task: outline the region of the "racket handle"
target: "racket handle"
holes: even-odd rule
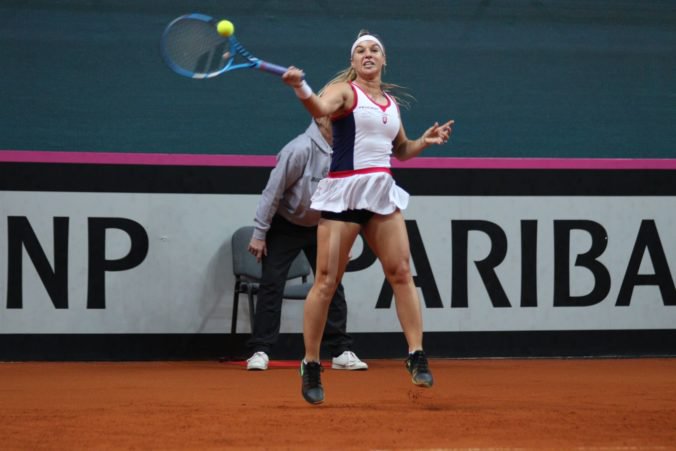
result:
[[[280,76],[282,76],[288,69],[288,67],[281,66],[261,60],[259,60],[255,67],[260,70]]]
[[[270,63],[265,61],[259,60],[256,66],[257,69],[277,75],[282,76],[289,68]]]

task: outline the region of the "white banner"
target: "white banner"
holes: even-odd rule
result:
[[[607,330],[612,329],[671,329],[676,325],[676,295],[673,282],[676,265],[676,197],[561,197],[415,196],[405,214],[412,245],[412,268],[420,286],[425,331]],[[230,236],[239,226],[251,225],[259,195],[79,193],[0,191],[0,333],[223,333],[229,331],[233,294]],[[344,282],[349,309],[348,332],[395,332],[401,329],[378,262],[363,269],[346,273]],[[302,301],[285,301],[282,313],[282,332],[302,332]],[[239,332],[249,332],[248,307],[242,296],[238,327]],[[356,243],[352,257],[357,260],[364,250],[360,240]]]

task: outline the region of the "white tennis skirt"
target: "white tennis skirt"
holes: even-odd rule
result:
[[[347,177],[334,178],[328,177],[321,180],[311,200],[311,208],[318,211],[340,212],[352,209],[363,209],[384,215],[390,214],[397,209],[403,210],[408,206],[409,194],[397,185],[392,176],[386,172],[373,172],[375,173],[357,174]]]

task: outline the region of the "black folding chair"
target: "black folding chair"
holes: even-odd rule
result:
[[[239,300],[240,294],[246,293],[248,299],[251,329],[253,331],[257,295],[262,274],[261,264],[256,259],[247,249],[253,233],[253,226],[244,226],[235,231],[231,239],[232,251],[233,271],[235,278],[231,330],[231,335],[236,333]],[[311,271],[311,267],[304,253],[300,252],[298,256],[291,265],[287,278],[287,282],[296,279],[300,279],[300,283],[286,284],[283,295],[283,299],[304,300],[313,284],[307,281]]]

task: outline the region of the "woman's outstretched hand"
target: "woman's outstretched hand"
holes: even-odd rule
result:
[[[449,121],[441,125],[437,122],[432,126],[425,131],[421,137],[422,141],[426,146],[434,144],[440,145],[446,143],[450,137],[452,133],[452,128],[454,124],[454,120],[449,120]]]

